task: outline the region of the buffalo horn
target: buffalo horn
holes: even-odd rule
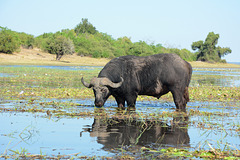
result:
[[[94,78],[91,80],[90,84],[84,81],[83,77],[82,76],[81,81],[82,83],[85,87],[90,88],[93,86],[92,82]]]
[[[123,82],[124,81],[122,77],[121,76],[121,81],[117,83],[112,82],[112,81],[107,78],[102,78],[101,80],[101,84],[106,86],[110,86],[112,88],[117,88],[121,86]]]

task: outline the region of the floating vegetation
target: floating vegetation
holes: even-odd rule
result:
[[[240,146],[239,142],[240,130],[240,88],[239,83],[240,77],[240,73],[239,69],[194,69],[194,72],[191,85],[189,89],[190,101],[187,107],[187,113],[182,113],[176,112],[172,97],[170,93],[161,97],[159,100],[152,97],[138,96],[136,112],[118,111],[116,101],[111,97],[102,109],[94,107],[94,96],[92,91],[82,86],[80,79],[83,75],[86,80],[90,80],[94,76],[96,76],[101,68],[66,68],[68,69],[49,67],[14,67],[0,66],[1,71],[0,78],[0,119],[2,123],[0,130],[0,158],[11,159],[189,159],[193,158],[218,159],[236,159],[240,158]],[[232,84],[225,86],[226,82]],[[222,81],[218,79],[227,79]]]

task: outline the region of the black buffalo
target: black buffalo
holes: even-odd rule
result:
[[[90,83],[85,82],[82,77],[81,80],[84,86],[89,88],[93,88],[94,93],[95,97],[95,105],[98,107],[102,107],[107,99],[111,95],[116,99],[119,109],[125,109],[125,102],[127,102],[128,109],[135,109],[136,100],[139,95],[144,95],[153,96],[159,98],[170,91],[172,93],[173,97],[177,110],[186,112],[186,105],[189,100],[188,88],[190,81],[192,73],[192,68],[190,64],[182,59],[176,54],[157,54],[153,55],[144,57],[132,56],[124,56],[113,59],[108,63],[105,66],[100,72],[98,76],[93,78]]]

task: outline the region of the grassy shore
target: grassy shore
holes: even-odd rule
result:
[[[70,55],[64,55],[61,60],[62,61],[55,61],[56,57],[55,55],[44,52],[36,48],[32,49],[21,49],[21,51],[20,52],[16,52],[12,54],[8,54],[0,53],[0,65],[44,65],[65,66],[104,66],[108,61],[109,63],[110,59],[104,58],[97,58],[85,57],[77,56],[76,54]],[[240,65],[231,64],[225,63],[227,64],[220,63],[216,63],[196,62],[190,62],[193,67],[198,68],[240,68]]]
[[[60,61],[56,61],[56,55],[50,54],[42,51],[36,48],[34,49],[21,49],[21,51],[20,52],[16,52],[12,54],[8,54],[0,53],[0,65],[43,65],[62,66],[103,66],[111,59],[101,58],[97,58],[99,59],[89,57],[85,57],[77,56],[76,54],[70,55],[64,55]]]

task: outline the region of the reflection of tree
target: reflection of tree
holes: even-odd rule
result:
[[[95,118],[93,124],[91,128],[85,128],[84,130],[90,133],[90,137],[97,137],[97,142],[104,145],[103,149],[110,150],[114,148],[119,148],[119,146],[132,145],[146,146],[147,145],[155,144],[159,145],[160,144],[178,146],[183,146],[181,145],[189,146],[190,139],[189,137],[187,128],[183,126],[178,124],[174,124],[170,126],[162,122],[143,120],[123,118],[109,118],[108,120],[100,118]]]

